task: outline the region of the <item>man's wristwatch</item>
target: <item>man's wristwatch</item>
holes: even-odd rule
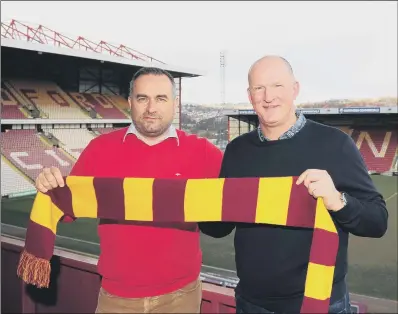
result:
[[[343,201],[344,207],[347,205],[347,200],[345,191],[344,193],[343,191],[341,194],[340,192],[340,196],[342,203]]]

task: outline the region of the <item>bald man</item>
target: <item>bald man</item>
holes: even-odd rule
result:
[[[297,184],[304,184],[313,198],[322,198],[334,221],[339,234],[339,246],[329,313],[351,313],[350,300],[346,283],[348,235],[351,233],[358,236],[378,238],[386,234],[388,215],[383,197],[375,188],[356,145],[348,135],[336,128],[320,124],[307,119],[296,110],[294,103],[300,88],[288,61],[278,56],[267,56],[253,63],[248,75],[248,97],[258,117],[259,125],[257,129],[236,138],[228,144],[224,155],[220,177],[269,177],[298,176]],[[303,299],[305,281],[313,230],[262,225],[223,223],[200,223],[200,230],[211,237],[219,238],[230,234],[235,228],[235,255],[237,274],[240,280],[235,292],[237,313],[299,313]]]

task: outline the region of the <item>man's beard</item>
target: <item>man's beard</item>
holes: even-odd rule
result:
[[[159,123],[155,124],[147,122],[145,122],[144,118],[146,117],[150,117],[154,118],[156,117],[148,116],[144,116],[139,120],[133,120],[135,126],[138,132],[145,136],[150,137],[156,137],[161,135],[165,133],[169,127],[170,127],[171,123],[164,125],[161,118],[159,118]]]

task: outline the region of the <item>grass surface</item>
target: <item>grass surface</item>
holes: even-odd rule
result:
[[[389,215],[389,226],[386,235],[380,239],[374,239],[362,238],[351,235],[349,247],[349,264],[348,281],[351,292],[371,296],[397,300],[397,237],[397,177],[372,176],[376,186],[386,199]],[[87,253],[98,255],[99,251],[97,231],[97,221],[92,219],[80,219],[70,224],[59,224],[58,235],[62,236],[57,241],[57,245],[70,249]],[[222,239],[213,239],[202,235],[203,263],[210,266],[231,270],[235,270],[233,234]],[[27,226],[29,214],[34,198],[30,196],[16,199],[2,199],[2,223],[23,227]],[[19,230],[20,236],[24,234],[24,230]],[[5,227],[2,232],[7,232]],[[73,241],[77,239],[82,241]]]

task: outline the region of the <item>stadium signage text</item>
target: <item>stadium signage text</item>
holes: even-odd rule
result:
[[[304,114],[318,114],[320,113],[320,109],[298,109],[298,111]]]
[[[344,107],[342,108],[326,108],[328,109],[322,108],[298,108],[297,110],[302,113],[311,115],[312,114],[377,114],[382,113],[382,111],[380,107]],[[247,109],[245,110],[239,110],[239,115],[254,115],[256,114],[254,110],[251,110]]]
[[[255,114],[255,111],[253,110],[239,110],[239,114],[242,115],[248,115]]]
[[[339,108],[339,113],[376,113],[380,113],[380,107],[348,107],[344,108]]]

